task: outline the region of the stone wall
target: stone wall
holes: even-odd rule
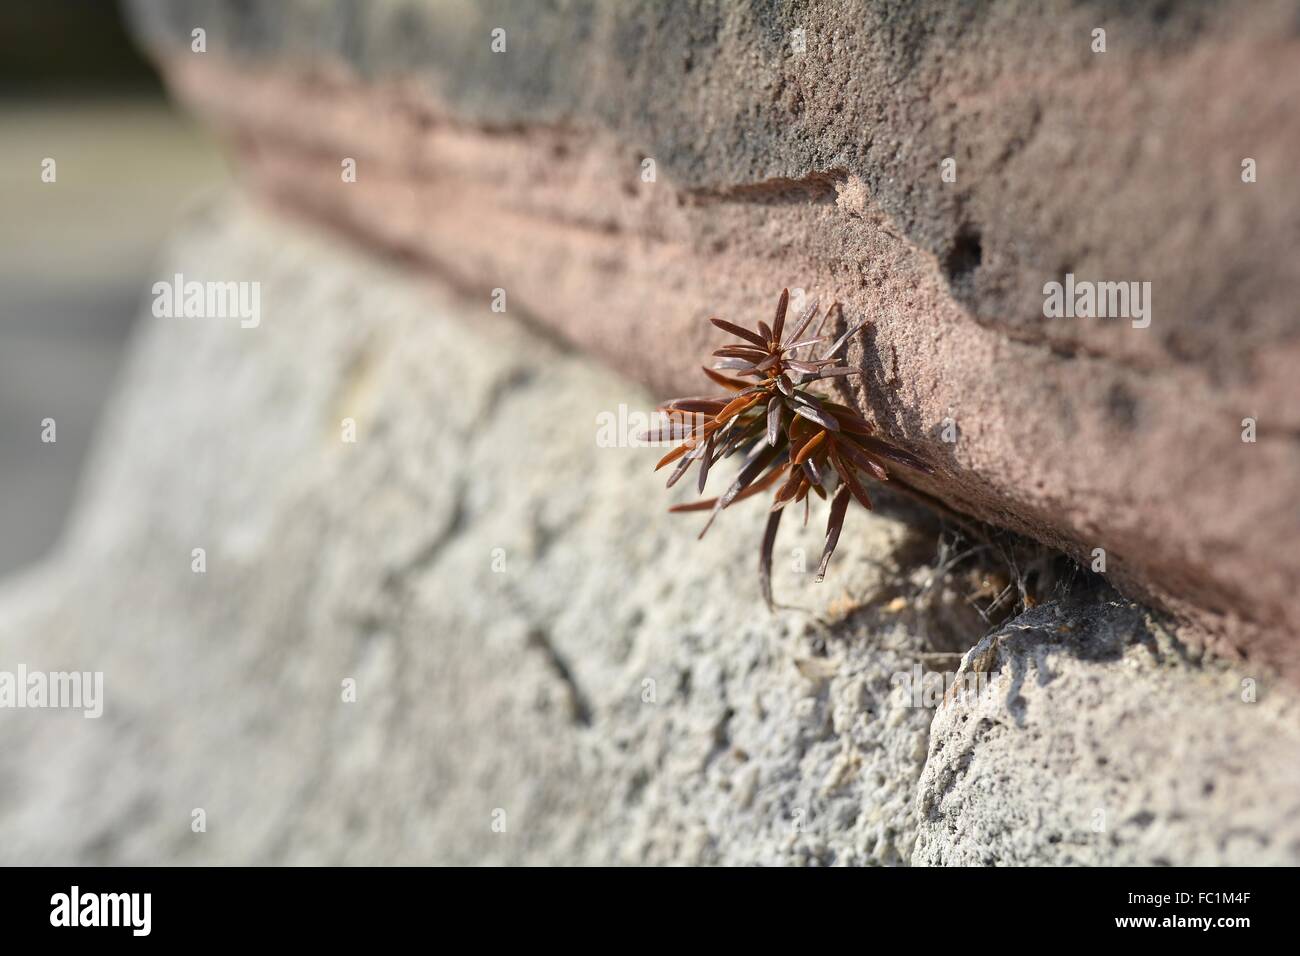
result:
[[[1300,863],[1300,701],[1271,674],[1198,656],[1157,619],[1104,587],[1078,586],[990,632],[969,603],[975,588],[942,547],[951,537],[932,519],[886,497],[880,513],[853,512],[825,583],[798,572],[801,547],[815,561],[821,528],[784,527],[774,574],[778,613],[764,610],[753,571],[764,508],[736,506],[699,542],[697,517],[669,517],[652,450],[596,444],[597,419],[621,403],[646,408],[646,393],[474,301],[451,296],[224,198],[181,230],[159,274],[240,276],[262,284],[263,322],[142,317],[130,367],[112,407],[72,530],[55,560],[0,590],[0,647],[30,669],[103,671],[103,716],[89,720],[76,711],[5,710],[0,765],[0,861],[49,863],[727,863],[731,864]],[[954,690],[909,684],[913,673],[952,673],[962,666]],[[356,442],[344,441],[343,419],[356,422]]]
[[[387,249],[484,297],[503,287],[517,308],[661,394],[696,391],[710,316],[765,316],[783,285],[843,303],[847,322],[871,318],[870,332],[849,354],[868,374],[848,398],[937,468],[924,488],[955,507],[1082,557],[1104,548],[1109,577],[1124,590],[1177,613],[1220,653],[1249,655],[1298,674],[1300,514],[1300,413],[1292,368],[1300,358],[1297,322],[1299,189],[1287,171],[1300,146],[1292,105],[1300,95],[1300,17],[1292,1],[1229,4],[1011,3],[576,3],[555,7],[496,2],[242,5],[214,0],[134,0],[135,24],[180,96],[226,135],[251,186],[279,205],[337,226],[371,247]],[[1044,287],[1070,274],[1089,282],[1151,282],[1146,318],[1044,318]],[[341,182],[342,158],[357,160],[357,182]],[[191,50],[193,28],[206,29],[206,53]],[[1258,441],[1242,443],[1244,418],[1256,420]],[[1255,161],[1256,182],[1243,182],[1244,160]],[[954,160],[955,182],[943,180],[943,160]],[[951,420],[959,440],[943,441],[944,420]]]
[[[132,0],[133,25],[180,98],[222,136],[243,182],[181,223],[157,276],[259,283],[261,320],[143,316],[66,538],[50,561],[0,586],[0,642],[7,666],[104,674],[103,716],[64,710],[0,709],[0,863],[1300,864],[1300,604],[1295,297],[1300,196],[1285,170],[1299,148],[1300,19],[1291,3],[1223,4],[663,4]],[[873,321],[848,354],[867,374],[845,397],[936,472],[850,516],[826,582],[812,582],[822,527],[786,521],[775,552],[776,611],[765,609],[755,574],[764,507],[737,505],[699,542],[700,516],[670,516],[653,450],[600,439],[611,415],[648,410],[666,392],[696,392],[712,313],[753,321],[786,285]],[[1043,283],[1062,276],[1152,282],[1151,322],[1044,318]],[[1108,556],[1100,577],[1068,561],[1097,549]],[[1246,417],[1258,419],[1258,441],[1240,440]]]

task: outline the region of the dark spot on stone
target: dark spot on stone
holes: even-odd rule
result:
[[[958,282],[967,278],[982,264],[982,241],[980,231],[972,226],[967,225],[960,228],[944,261],[944,270],[950,282]]]
[[[1155,819],[1155,815],[1149,811],[1143,810],[1134,815],[1130,818],[1130,822],[1134,824],[1141,829],[1145,829],[1151,825]]]
[[[1106,405],[1107,413],[1112,421],[1117,425],[1126,430],[1131,430],[1136,426],[1138,415],[1138,400],[1124,383],[1115,381],[1107,392]]]

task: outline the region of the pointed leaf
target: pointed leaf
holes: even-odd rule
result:
[[[657,464],[654,470],[657,471],[666,465],[676,460],[687,452],[690,448],[690,444],[683,444],[666,454]]]
[[[774,396],[768,401],[767,418],[767,438],[768,444],[774,447],[777,445],[780,435],[781,414],[783,403],[779,396]]]
[[[927,474],[933,474],[934,470],[928,463],[913,455],[876,438],[854,435],[854,439],[858,442],[871,454],[909,467]]]
[[[682,398],[673,400],[661,407],[666,410],[697,413],[702,414],[715,415],[725,407],[731,399],[695,398]]]
[[[823,367],[831,360],[825,360],[810,361],[794,360],[787,360],[783,363],[790,370],[803,375],[814,375],[820,372]]]
[[[744,411],[761,400],[762,394],[739,395],[726,404],[716,415],[715,421],[724,422]]]
[[[868,320],[864,319],[841,336],[822,357],[827,358],[833,357],[844,345],[849,339],[853,335],[866,325]]]
[[[713,369],[726,369],[747,372],[754,370],[754,363],[738,358],[722,358],[712,364]]]
[[[736,336],[746,340],[761,348],[766,349],[767,344],[757,333],[725,320],[715,317],[708,320],[715,326]]]
[[[781,517],[781,511],[776,511],[769,514],[760,551],[759,571],[760,579],[760,588],[765,602],[770,610],[774,609],[771,575],[772,561],[774,546]]]
[[[698,480],[698,492],[702,493],[704,489],[713,459],[716,431],[708,435],[704,449],[700,466]]]
[[[651,443],[676,442],[692,436],[694,432],[694,428],[674,422],[638,432],[635,437],[638,442]]]
[[[786,483],[778,490],[773,499],[772,510],[779,510],[797,494],[803,480],[801,469],[791,467]]]
[[[776,342],[780,342],[785,320],[789,299],[789,293],[788,289],[783,289],[777,304],[775,318],[772,327],[772,340]]]
[[[877,481],[888,481],[888,473],[881,463],[872,459],[857,445],[851,441],[841,441],[836,443],[836,449],[846,461],[870,473]]]
[[[742,380],[723,375],[713,370],[706,367],[702,367],[702,371],[713,381],[718,384],[733,391],[743,389],[749,386],[749,383]]]
[[[818,311],[820,299],[813,300],[805,309],[805,310],[800,316],[790,337],[795,340],[802,336],[807,327]]]
[[[837,472],[854,497],[868,510],[872,510],[872,505],[869,496],[854,472],[853,468],[845,462],[837,452],[837,448],[833,447],[830,453],[831,460]]]
[[[721,498],[719,503],[721,508],[725,508],[733,502],[744,488],[749,485],[762,470],[770,464],[774,464],[785,459],[787,453],[782,453],[778,456],[774,449],[760,443],[755,448],[738,475],[735,482]]]
[[[861,435],[868,435],[874,433],[874,427],[869,423],[853,408],[836,402],[826,401],[824,405],[837,419],[845,431]]]
[[[824,429],[816,433],[811,439],[804,443],[794,455],[792,459],[793,463],[800,466],[826,438],[828,434]]]
[[[755,483],[761,487],[769,487],[782,472],[787,455],[783,452],[773,458],[768,458],[773,450],[760,443],[751,454],[737,479],[725,494],[716,499],[710,516],[698,537],[702,539],[720,511],[737,501],[749,496],[745,493],[752,488],[753,479],[763,468],[769,465],[774,469],[771,473]]]
[[[826,542],[817,573],[816,581],[821,582],[824,578],[829,561],[837,545],[842,528],[850,496],[848,485],[842,485],[833,498],[827,526]]]
[[[725,346],[715,350],[712,355],[718,357],[744,358],[752,362],[758,362],[768,357],[769,353],[766,349],[762,349],[751,346],[734,345]]]
[[[736,495],[734,502],[738,502],[762,492],[776,483],[784,473],[788,463],[782,462],[761,478],[749,485]],[[709,510],[720,510],[718,504],[720,500],[720,496],[693,502],[683,503],[670,506],[668,510],[671,514]]]
[[[666,485],[667,488],[672,488],[675,484],[686,472],[697,456],[694,451],[692,453],[683,457],[679,462],[677,466],[671,474]]]
[[[795,409],[795,413],[814,422],[831,431],[840,431],[840,426],[834,417],[814,407],[804,404],[798,404]]]
[[[783,350],[788,352],[792,352],[800,348],[820,343],[824,341],[821,337],[815,338],[807,339],[782,346]]]

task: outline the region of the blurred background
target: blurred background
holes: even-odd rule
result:
[[[137,311],[147,292],[149,270],[171,225],[186,204],[229,178],[215,144],[188,118],[170,104],[155,73],[126,34],[119,5],[101,0],[55,0],[0,4],[0,248],[0,491],[0,576],[45,555],[56,540],[73,499],[81,466]],[[57,442],[34,455],[25,452],[41,440],[41,421],[49,417],[57,422]],[[42,162],[54,158],[57,188],[41,181]]]

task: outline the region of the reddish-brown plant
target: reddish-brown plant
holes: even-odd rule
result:
[[[762,321],[752,330],[715,317],[709,321],[740,341],[715,350],[713,367],[702,371],[728,393],[720,396],[678,398],[659,406],[667,421],[642,437],[681,442],[658,462],[656,469],[677,463],[667,482],[670,488],[698,461],[698,488],[702,493],[710,470],[718,460],[737,454],[744,455],[739,474],[720,497],[670,507],[670,512],[711,511],[700,538],[723,508],[771,488],[776,488],[760,553],[760,584],[765,601],[772,608],[771,570],[773,549],[780,520],[786,505],[803,502],[807,524],[811,493],[831,501],[825,544],[816,579],[821,582],[838,541],[851,497],[868,509],[872,507],[862,476],[886,482],[891,464],[930,472],[929,465],[874,435],[875,429],[853,409],[812,392],[810,385],[831,377],[858,374],[861,370],[838,364],[837,354],[865,322],[852,326],[818,358],[811,351],[824,343],[820,327],[839,306],[828,309],[816,333],[803,338],[820,308],[816,299],[798,318],[787,336],[785,325],[790,293],[782,291],[772,326]]]

